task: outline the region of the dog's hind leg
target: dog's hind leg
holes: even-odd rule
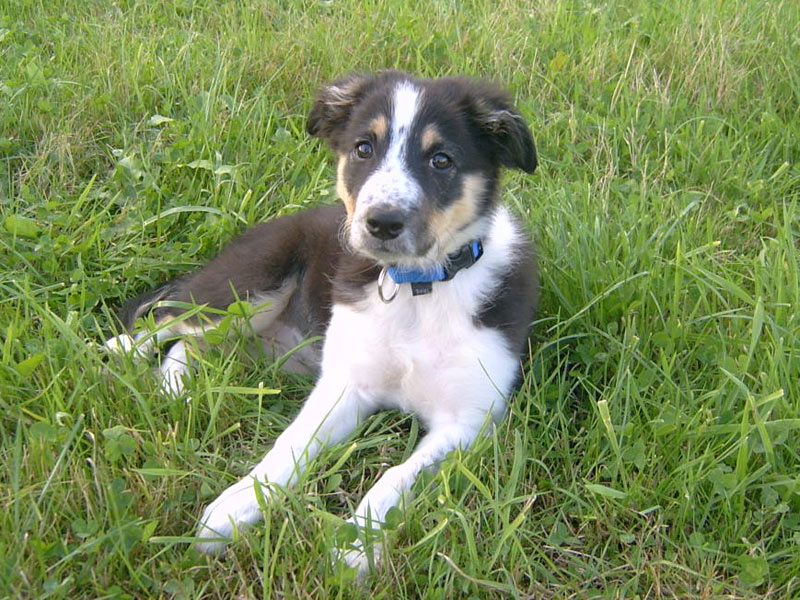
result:
[[[168,327],[160,327],[154,331],[141,331],[133,335],[126,332],[110,338],[103,344],[104,349],[110,353],[121,354],[129,354],[135,358],[144,359],[152,355],[155,351],[156,346],[168,339],[176,337],[179,333]]]
[[[216,326],[226,306],[214,307],[207,311],[202,307],[190,308],[194,300],[183,288],[182,284],[175,282],[145,295],[142,301],[135,299],[119,318],[126,331],[107,340],[103,346],[108,353],[129,355],[132,359],[143,360],[153,357],[158,346],[171,340],[176,340],[164,357],[159,367],[162,391],[168,395],[179,396],[184,390],[183,376],[189,371],[190,361],[185,338],[190,337],[201,339],[206,331]],[[245,292],[254,309],[247,322],[239,325],[236,331],[257,336],[271,333],[276,320],[286,307],[296,287],[296,278],[289,278],[280,286],[267,292],[255,293]],[[155,327],[131,334],[136,319],[147,314],[151,311],[156,319]],[[157,305],[162,301],[174,302],[174,305]],[[231,291],[231,303],[238,297]]]
[[[105,341],[103,348],[108,352],[115,354],[130,354],[138,358],[144,358],[153,352],[154,348],[154,342],[151,336],[146,332],[141,332],[133,336],[128,333],[122,333],[112,337]]]
[[[160,327],[155,331],[142,331],[132,335],[136,320],[149,312],[155,304],[169,296],[177,286],[177,282],[170,282],[147,292],[127,302],[120,310],[116,316],[117,324],[121,333],[106,340],[103,346],[106,351],[116,354],[128,354],[136,358],[143,359],[153,354],[158,343],[176,335],[169,327]]]
[[[174,343],[161,363],[159,369],[162,377],[161,388],[165,394],[177,396],[181,394],[184,388],[183,375],[188,372],[189,360],[186,350],[186,344],[182,339]]]

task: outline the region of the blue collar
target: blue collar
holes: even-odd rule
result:
[[[447,255],[447,259],[444,264],[437,265],[426,269],[418,268],[407,268],[395,266],[386,267],[386,271],[396,284],[411,283],[413,295],[422,295],[432,292],[432,282],[446,281],[450,280],[461,270],[470,267],[483,256],[483,248],[481,239],[476,239],[466,244],[453,253]],[[386,300],[391,301],[394,295]]]

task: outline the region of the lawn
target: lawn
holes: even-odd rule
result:
[[[387,599],[516,598],[795,598],[800,596],[800,455],[800,3],[702,0],[684,5],[657,2],[523,1],[178,0],[174,2],[4,0],[0,13],[0,586],[0,598],[383,598]],[[456,453],[415,485],[415,498],[389,523],[387,561],[359,585],[351,572],[329,561],[330,548],[349,533],[343,521],[379,473],[407,455],[421,432],[415,419],[392,412],[368,420],[354,440],[324,451],[297,486],[266,507],[266,522],[238,539],[224,562],[197,555],[189,543],[203,505],[252,466],[296,412],[313,381],[285,374],[241,344],[212,344],[187,383],[192,402],[162,396],[150,364],[108,360],[99,347],[110,331],[109,316],[124,299],[200,265],[248,225],[335,199],[331,153],[305,134],[304,120],[317,86],[345,73],[389,67],[429,76],[462,73],[507,84],[535,135],[541,162],[535,175],[506,174],[504,199],[528,224],[539,250],[542,296],[523,384],[505,421],[468,452]]]

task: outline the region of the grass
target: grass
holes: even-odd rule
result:
[[[651,2],[427,2],[351,1],[136,2],[7,0],[0,12],[0,261],[0,598],[796,598],[800,592],[800,278],[797,259],[800,227],[799,3],[701,0],[682,6]],[[505,200],[524,217],[538,242],[543,294],[524,383],[505,422],[471,451],[449,457],[438,474],[418,482],[415,499],[393,522],[386,565],[357,587],[348,572],[325,561],[348,512],[383,469],[409,453],[420,431],[413,418],[387,413],[367,422],[356,440],[325,452],[295,488],[266,508],[266,523],[238,541],[224,563],[199,557],[187,543],[203,505],[249,467],[295,414],[310,385],[234,348],[218,348],[197,364],[189,406],[162,397],[147,365],[106,363],[97,346],[108,333],[108,312],[127,297],[203,263],[246,225],[334,199],[332,157],[304,134],[304,116],[317,85],[345,72],[396,67],[431,76],[454,72],[491,77],[508,84],[535,133],[542,164],[535,176],[507,175]]]

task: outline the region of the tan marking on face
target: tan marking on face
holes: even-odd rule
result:
[[[344,171],[347,164],[347,159],[346,155],[340,155],[337,167],[337,177],[336,188],[337,194],[345,206],[347,214],[347,221],[350,222],[355,210],[355,200],[348,192],[344,183]]]
[[[371,121],[369,127],[369,131],[373,133],[376,138],[379,139],[385,138],[388,132],[388,119],[382,115],[377,117]]]
[[[436,145],[442,142],[443,139],[437,127],[433,124],[429,124],[424,129],[421,136],[421,145],[423,153],[427,153]]]
[[[434,212],[430,220],[430,231],[439,241],[444,243],[460,230],[471,223],[476,218],[480,200],[486,188],[486,182],[480,175],[465,175],[461,196],[444,210]]]

